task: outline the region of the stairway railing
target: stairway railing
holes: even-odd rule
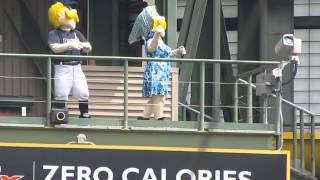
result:
[[[295,115],[293,120],[292,127],[292,136],[293,141],[292,146],[292,167],[294,170],[303,174],[307,171],[305,163],[305,129],[310,127],[310,146],[311,144],[310,153],[310,171],[312,176],[315,177],[315,172],[316,166],[315,159],[315,118],[316,114],[283,98],[274,94],[270,97],[279,98],[283,104],[290,106],[293,110]],[[234,95],[233,93],[234,101],[234,107],[233,122],[238,122],[238,98],[239,100],[238,91],[238,82],[245,84],[247,87],[246,95],[247,99],[246,119],[246,123],[253,123],[253,114],[252,103],[252,91],[256,89],[256,85],[252,83],[252,76],[264,70],[264,68],[259,68],[254,70],[240,75],[234,84]],[[300,157],[299,166],[297,166],[297,144],[298,140],[297,133],[298,130],[297,125],[298,123],[300,134]],[[193,108],[179,102],[183,109],[184,114],[187,109],[197,114],[198,118],[201,112]],[[279,148],[283,147],[282,146],[283,140],[283,121],[281,120],[280,128],[280,139],[278,140],[280,144]],[[264,109],[263,122],[267,123],[266,119],[267,115],[266,111]],[[209,120],[214,121],[213,117],[205,114],[204,117]],[[306,124],[305,121],[306,116],[310,116],[310,123]],[[297,119],[297,112],[299,112],[299,125]],[[247,77],[248,81],[241,79]],[[282,113],[278,119],[282,119]],[[185,114],[183,116],[182,116],[185,121]]]
[[[310,146],[311,144],[310,153],[310,164],[311,170],[310,168],[311,174],[314,178],[315,176],[315,168],[316,170],[315,157],[316,153],[315,152],[315,118],[316,114],[308,110],[289,101],[285,99],[281,98],[281,102],[293,108],[295,116],[294,115],[292,126],[292,136],[293,141],[292,146],[292,167],[296,169],[297,168],[303,172],[306,171],[305,164],[305,129],[309,127],[310,127]],[[297,144],[298,140],[297,133],[298,130],[297,125],[297,111],[299,111],[300,141],[300,158],[299,167],[297,167]],[[246,81],[240,78],[238,80],[243,83],[248,84],[251,88],[256,89],[256,85],[252,84],[250,80],[251,78],[249,77],[249,82]],[[310,123],[306,125],[305,122],[305,115],[308,115],[310,118]],[[275,98],[276,98],[276,95],[271,96]],[[283,142],[283,139],[280,140]],[[247,95],[249,96],[249,92]]]

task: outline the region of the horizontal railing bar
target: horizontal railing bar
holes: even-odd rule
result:
[[[314,116],[318,115],[306,109],[291,102],[285,99],[281,98],[282,102],[283,102],[288,105],[292,106],[298,109],[299,110],[301,110],[310,115]],[[242,79],[239,79],[240,82],[241,80],[241,82],[249,84],[248,82]],[[256,85],[252,84],[250,85],[255,89],[256,89]],[[272,97],[275,97],[275,95],[272,95]]]
[[[41,59],[39,58],[66,59],[70,59],[85,60],[89,59],[96,60],[104,60],[108,59],[115,60],[120,60],[141,61],[145,60],[162,61],[183,62],[202,62],[211,63],[230,64],[256,64],[275,65],[279,65],[281,61],[267,61],[235,60],[226,60],[204,59],[190,59],[182,58],[184,59],[178,58],[156,58],[140,57],[136,57],[114,56],[82,56],[66,55],[62,55],[40,54],[26,54],[6,53],[0,53],[0,57],[19,57],[30,58],[34,58]]]

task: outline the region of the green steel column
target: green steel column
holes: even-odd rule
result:
[[[118,56],[119,54],[119,1],[117,0],[113,0],[112,3],[112,24],[111,28],[112,34],[111,39],[112,37],[112,55],[114,56]],[[121,64],[121,62],[119,61],[112,61],[112,65],[115,66],[120,66]]]
[[[168,26],[167,29],[167,43],[170,47],[175,48],[177,45],[177,8],[177,0],[166,0],[166,17]]]
[[[123,128],[126,129],[128,128],[128,61],[127,58],[124,62],[124,117]]]
[[[47,96],[46,113],[46,121],[44,123],[45,126],[50,126],[50,120],[51,104],[51,92],[52,94],[51,89],[51,58],[49,57],[47,61],[47,88],[46,86],[47,90]]]
[[[214,59],[220,59],[220,55],[221,49],[220,47],[221,43],[221,0],[214,0],[213,7],[213,12],[214,10],[213,17],[213,50],[214,54],[213,55]],[[220,64],[213,64],[213,82],[215,82],[213,85],[213,91],[212,102],[214,107],[212,113],[213,111],[213,116],[216,121],[222,121],[224,120],[220,118],[220,109],[219,107],[221,103],[220,98],[220,85],[221,84],[217,83],[221,81],[220,75]]]
[[[115,56],[119,55],[119,17],[119,1],[117,0],[113,0],[112,3],[112,36],[112,55]],[[115,64],[119,64],[119,62],[115,62]]]
[[[205,94],[205,64],[204,62],[201,62],[200,69],[200,116],[199,127],[199,131],[204,131],[204,111]]]

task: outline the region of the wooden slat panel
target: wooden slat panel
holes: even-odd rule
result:
[[[123,119],[123,111],[108,110],[98,111],[94,110],[96,111],[90,111],[90,114],[93,116],[110,117],[119,117],[119,119]],[[141,116],[141,111],[134,111],[136,112],[131,112],[129,113],[129,117],[136,117]],[[79,115],[79,111],[77,111],[69,110],[69,115],[73,116],[77,116]],[[169,111],[168,113],[164,113],[164,117],[169,118],[171,118],[171,114]]]
[[[95,83],[89,83],[89,89],[95,89],[99,90],[103,89],[108,90],[124,90],[124,89],[123,85],[117,84],[111,84]],[[141,92],[142,88],[142,85],[130,85],[130,83],[128,89],[129,91],[133,90],[137,91],[140,90]],[[169,91],[171,91],[171,89],[169,86]]]
[[[90,109],[97,110],[108,110],[106,109],[113,110],[111,109],[118,110],[122,110],[124,109],[123,105],[100,105],[90,104],[89,107]],[[144,106],[140,106],[130,105],[130,103],[128,107],[129,111],[133,110],[137,110],[142,111],[144,108]],[[68,108],[71,109],[78,109],[78,104],[68,104]],[[172,112],[171,111],[171,106],[168,104],[169,105],[165,106],[164,111]]]
[[[90,113],[94,116],[103,117],[118,117],[119,119],[123,119],[123,89],[124,91],[123,82],[124,84],[123,75],[123,67],[113,66],[83,66],[84,73],[85,73],[87,78],[90,91],[89,105],[89,109]],[[129,87],[128,102],[129,104],[128,109],[129,117],[134,117],[141,116],[143,112],[144,106],[147,102],[149,98],[143,98],[141,94],[142,89],[143,77],[143,67],[129,67]],[[178,70],[174,67],[172,73],[172,78],[169,83],[169,94],[166,99],[165,103],[165,107],[164,116],[172,119],[177,120],[177,116],[178,84]],[[78,105],[77,101],[73,101],[68,103],[69,113],[75,116],[79,114],[78,109]],[[174,88],[175,92],[171,92],[171,88]],[[177,81],[173,85],[171,81]]]
[[[108,90],[110,91],[103,90],[99,89],[101,90],[93,89],[95,90],[90,90],[90,94],[96,96],[109,97],[107,96],[114,97],[122,97],[123,99],[124,95],[123,91],[117,90]],[[142,98],[142,95],[141,90],[138,90],[134,91],[129,91],[128,96],[131,97],[137,97]],[[171,93],[169,93],[170,94],[166,97],[170,99],[171,99]]]
[[[122,77],[122,78],[124,77],[123,72],[98,72],[86,71],[84,70],[85,73],[87,77],[95,76],[100,77]],[[128,77],[130,78],[134,77],[141,78],[143,77],[143,72],[138,72],[140,73],[130,73]]]
[[[123,104],[123,98],[117,97],[104,97],[91,95],[91,97],[89,99],[90,104],[94,104],[109,105],[119,104]],[[144,98],[138,98],[130,97],[128,101],[129,104],[136,105],[142,105],[142,106],[147,103],[148,99]],[[165,104],[171,105],[171,103],[170,99],[167,99],[165,102]],[[73,101],[76,102],[78,101]]]
[[[171,91],[172,101],[173,103],[171,104],[172,112],[172,120],[177,121],[178,121],[178,93],[174,93],[174,92],[178,92],[179,85],[178,82],[178,73],[174,73],[172,76],[172,93]]]

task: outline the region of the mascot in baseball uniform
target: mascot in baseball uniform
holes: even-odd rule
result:
[[[49,7],[48,14],[49,20],[51,24],[55,29],[51,30],[48,35],[48,43],[49,47],[54,54],[65,55],[80,55],[81,52],[86,53],[90,52],[92,48],[90,44],[86,39],[82,33],[75,29],[76,25],[79,21],[79,18],[76,10],[66,6],[60,2],[57,2]],[[90,118],[90,114],[88,112],[88,104],[89,92],[86,78],[82,70],[81,66],[81,62],[78,60],[70,60],[54,59],[54,95],[55,103],[56,108],[65,108],[65,103],[68,99],[69,94],[70,94],[79,101],[80,118]]]
[[[159,15],[157,11],[155,6],[148,6],[138,15],[136,19],[128,40],[129,44],[136,42],[141,40],[141,38],[145,40],[144,44],[145,48],[146,56],[152,58],[157,58],[161,61],[152,61],[149,60],[144,68],[144,79],[142,89],[142,96],[150,98],[145,106],[143,116],[138,117],[139,120],[149,120],[153,114],[153,119],[159,120],[163,120],[164,118],[163,114],[166,96],[168,95],[168,84],[171,68],[170,62],[160,60],[163,58],[177,57],[181,57],[186,54],[186,49],[182,46],[172,50],[162,39],[165,35],[166,25],[167,25],[165,17]]]

